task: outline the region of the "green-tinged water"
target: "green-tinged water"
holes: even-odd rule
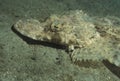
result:
[[[13,28],[13,24],[15,24],[18,20],[23,19],[29,19],[33,18],[39,20],[40,22],[44,22],[49,16],[55,14],[60,15],[71,10],[73,11],[77,10],[81,10],[92,18],[97,20],[93,20],[94,22],[99,19],[103,17],[104,17],[108,18],[98,23],[106,25],[105,21],[109,23],[109,18],[115,25],[115,27],[120,27],[120,18],[119,20],[120,14],[120,9],[119,11],[120,5],[120,0],[0,0],[0,81],[120,81],[120,67],[116,66],[108,61],[106,60],[102,61],[82,61],[73,63],[71,60],[70,56],[66,51],[65,47],[60,46],[55,44],[43,43],[37,41],[33,41],[23,36],[23,38],[14,32]],[[115,56],[115,59],[118,59],[117,62],[119,65],[120,51],[120,31],[118,31],[118,36],[113,43],[115,44],[114,46],[118,46],[119,47],[115,53],[119,56]],[[111,48],[111,51],[115,49],[113,48],[115,47]],[[26,42],[27,39],[30,42]]]

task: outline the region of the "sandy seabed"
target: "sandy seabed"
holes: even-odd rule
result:
[[[87,13],[92,16],[100,16],[98,17],[107,16],[113,16],[120,17],[119,12],[120,2],[117,0],[115,1],[111,0],[103,0],[105,1],[96,0],[96,2],[93,0],[0,0],[0,81],[119,81],[120,79],[120,68],[113,65],[106,61],[100,62],[82,62],[78,65],[72,63],[70,58],[69,57],[69,56],[61,47],[49,44],[45,44],[37,43],[30,41],[30,43],[27,43],[16,34],[15,34],[11,28],[16,21],[20,19],[33,18],[43,21],[49,16],[52,14],[58,14],[71,10],[81,9]]]

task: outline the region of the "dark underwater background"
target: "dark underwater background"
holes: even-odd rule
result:
[[[72,10],[82,10],[89,15],[95,17],[100,17],[113,16],[119,18],[120,16],[120,0],[0,0],[0,81],[120,81],[120,68],[106,61],[100,62],[81,62],[79,66],[74,64],[70,61],[69,55],[65,52],[64,48],[62,48],[58,46],[52,46],[48,44],[41,44],[35,43],[31,44],[27,43],[15,33],[14,32],[12,28],[13,24],[20,19],[34,18],[43,21],[52,14],[59,14]]]

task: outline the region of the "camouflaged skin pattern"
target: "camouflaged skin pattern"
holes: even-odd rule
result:
[[[23,35],[35,40],[43,41],[53,43],[53,44],[55,43],[61,45],[66,46],[66,49],[68,49],[68,53],[70,53],[70,56],[73,62],[84,60],[88,60],[99,61],[106,59],[110,61],[112,63],[118,66],[120,66],[120,50],[119,52],[120,46],[120,27],[112,27],[114,26],[113,21],[110,20],[105,18],[98,19],[89,17],[88,15],[80,10],[75,10],[77,11],[73,11],[67,12],[61,15],[53,15],[48,18],[45,22],[39,22],[38,20],[34,19],[19,20],[19,21],[14,24],[14,28]],[[103,22],[104,21],[106,22]]]

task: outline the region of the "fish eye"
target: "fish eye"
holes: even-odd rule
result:
[[[58,26],[54,26],[54,28],[60,28]]]

